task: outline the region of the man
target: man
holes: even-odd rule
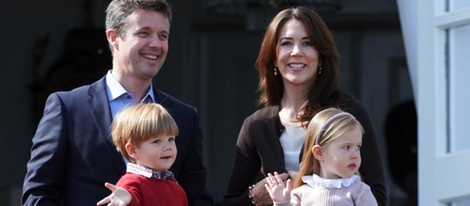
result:
[[[168,41],[171,19],[171,9],[165,0],[112,0],[106,11],[106,34],[113,56],[113,68],[101,79],[90,85],[80,87],[71,91],[54,93],[48,97],[42,119],[33,138],[31,157],[27,165],[27,173],[24,181],[22,201],[23,205],[61,205],[72,206],[95,205],[101,199],[110,194],[109,190],[104,186],[105,182],[115,183],[126,172],[124,159],[117,151],[110,138],[110,126],[114,115],[123,108],[130,105],[149,101],[156,102],[165,107],[175,120],[180,131],[176,140],[178,156],[171,169],[180,185],[185,189],[190,206],[212,205],[212,200],[206,189],[206,173],[202,157],[202,136],[195,108],[182,102],[152,86],[152,80],[163,66],[168,50]]]

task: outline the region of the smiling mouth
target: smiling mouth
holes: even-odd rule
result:
[[[152,60],[155,60],[159,57],[156,55],[144,54],[146,55],[143,55],[144,58]]]
[[[294,63],[290,64],[288,64],[289,67],[294,68],[302,68],[306,67],[306,64]]]

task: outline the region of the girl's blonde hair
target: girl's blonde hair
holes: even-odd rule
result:
[[[113,142],[119,152],[129,161],[134,162],[134,161],[127,152],[125,147],[128,142],[138,146],[143,142],[151,138],[166,136],[178,136],[178,128],[174,120],[164,107],[158,104],[150,104],[140,104],[131,106],[120,111],[115,117],[112,124],[112,131],[111,133]]]
[[[320,174],[320,163],[314,156],[311,150],[313,146],[318,145],[324,148],[331,142],[346,132],[359,127],[363,133],[364,131],[360,123],[356,120],[354,116],[337,108],[328,108],[316,114],[309,123],[307,129],[307,134],[304,143],[303,155],[298,175],[294,183],[294,188],[299,187],[303,184],[302,177],[307,175]]]

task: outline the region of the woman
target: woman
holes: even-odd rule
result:
[[[238,138],[236,148],[236,156],[230,181],[224,199],[224,205],[250,205],[254,204],[271,205],[272,201],[264,186],[266,182],[265,178],[268,173],[285,173],[281,176],[284,181],[290,176],[295,179],[295,175],[299,168],[299,162],[308,122],[317,112],[328,107],[337,107],[354,115],[364,127],[363,148],[362,147],[363,165],[359,171],[365,183],[369,185],[379,205],[386,205],[386,190],[382,164],[377,141],[373,127],[367,112],[361,104],[353,98],[339,90],[339,56],[331,32],[318,14],[305,7],[284,9],[274,17],[266,31],[255,65],[259,73],[259,88],[261,95],[258,102],[265,106],[245,119]]]

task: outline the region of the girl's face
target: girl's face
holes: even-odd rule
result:
[[[314,47],[303,24],[299,21],[295,19],[292,19],[287,21],[285,25],[282,27],[276,49],[276,61],[274,65],[279,69],[279,73],[282,75],[284,86],[310,86],[313,82],[318,66],[318,62],[319,56],[318,52]]]
[[[338,137],[324,147],[322,149],[323,158],[320,161],[321,169],[320,176],[327,179],[348,178],[354,175],[358,170],[361,164],[361,159],[360,150],[362,143],[362,133],[361,128],[358,127],[346,132],[342,135]]]
[[[177,153],[177,149],[175,143],[175,136],[164,136],[152,138],[141,143],[139,147],[135,147],[128,152],[137,164],[151,168],[157,171],[162,171],[167,170],[171,167],[174,162],[176,158]]]

